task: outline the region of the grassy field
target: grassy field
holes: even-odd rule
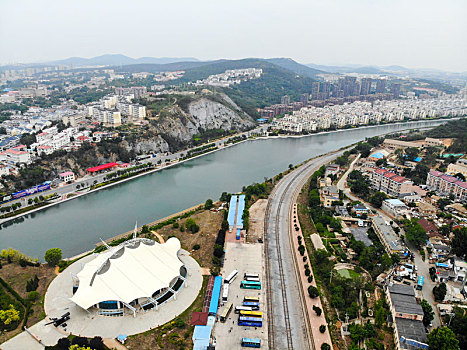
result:
[[[189,251],[192,257],[199,263],[201,267],[211,268],[212,266],[213,250],[215,241],[223,220],[223,212],[216,212],[205,210],[204,211],[198,212],[190,216],[198,224],[200,228],[197,233],[192,233],[186,230],[183,232],[180,231],[180,227],[185,226],[186,219],[182,219],[178,221],[178,225],[169,225],[162,228],[157,231],[166,241],[171,236],[177,237],[180,241],[183,249]],[[194,250],[195,244],[200,246],[198,250]]]
[[[345,278],[356,278],[360,277],[360,274],[354,271],[355,270],[347,269],[341,269],[337,271],[339,275]]]
[[[46,265],[21,267],[18,263],[12,263],[8,264],[4,261],[2,261],[2,267],[0,270],[0,277],[8,283],[22,298],[27,299],[26,284],[28,280],[33,279],[37,275],[39,282],[37,290],[40,296],[38,300],[34,302],[26,326],[29,327],[45,317],[43,304],[45,293],[50,283],[55,277],[56,275],[53,268]],[[14,330],[1,335],[0,336],[0,343],[1,343],[21,332],[21,324]]]

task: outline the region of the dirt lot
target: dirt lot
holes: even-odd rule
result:
[[[197,260],[201,267],[205,267],[209,268],[212,266],[213,250],[218,231],[220,230],[224,215],[223,212],[216,212],[205,210],[190,216],[200,227],[200,231],[194,234],[185,230],[185,232],[181,232],[179,228],[174,228],[173,225],[168,225],[156,231],[166,240],[172,235],[175,235],[180,241],[183,249],[189,251],[192,257]],[[178,221],[179,227],[185,224],[187,219],[182,219]],[[194,250],[193,248],[195,244],[199,244],[200,246],[199,250]]]
[[[161,349],[174,350],[190,349],[193,347],[192,338],[194,326],[190,326],[191,317],[192,313],[202,311],[202,307],[204,299],[208,277],[209,276],[203,276],[203,286],[195,302],[182,314],[174,320],[158,328],[130,337],[129,338],[125,345],[128,349],[139,350],[157,350]]]
[[[39,285],[37,289],[40,295],[39,300],[35,302],[35,303],[31,309],[32,313],[30,315],[26,326],[29,327],[36,323],[40,320],[44,318],[43,299],[48,286],[55,276],[54,269],[46,265],[42,265],[38,267],[29,266],[23,267],[15,263],[8,264],[4,261],[2,261],[2,267],[0,270],[0,277],[6,281],[22,298],[26,299],[28,292],[26,292],[26,284],[28,280],[33,279],[36,274],[39,279]],[[17,330],[5,334],[0,337],[0,344],[15,335],[21,332],[20,325]]]
[[[250,225],[249,227],[247,239],[248,242],[257,242],[259,238],[263,239],[264,227],[264,220],[265,212],[268,201],[267,199],[259,199],[249,208],[249,215],[250,213],[249,220]]]

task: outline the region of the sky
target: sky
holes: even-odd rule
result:
[[[289,57],[299,62],[329,65],[355,64],[372,65],[399,65],[411,68],[431,68],[458,72],[467,70],[467,0],[228,0],[39,0],[0,0],[0,64],[40,62],[71,57],[91,57],[106,54],[122,54],[132,57],[195,57],[202,60],[225,58],[232,59],[251,57]]]

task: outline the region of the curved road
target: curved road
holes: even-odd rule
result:
[[[316,158],[299,167],[284,177],[275,187],[269,197],[265,217],[265,225],[264,229],[267,282],[269,328],[268,333],[270,349],[314,349],[309,319],[303,304],[305,298],[299,277],[292,249],[289,232],[290,224],[290,213],[297,196],[306,180],[320,167],[342,154],[345,150],[327,154]]]

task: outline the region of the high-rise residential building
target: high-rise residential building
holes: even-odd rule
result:
[[[370,78],[363,78],[361,81],[360,95],[367,95],[371,92],[370,91],[372,79]]]
[[[300,98],[300,102],[302,103],[302,106],[306,107],[308,104],[309,98],[309,94],[305,94],[307,93],[303,94],[302,94]]]
[[[282,96],[281,100],[281,104],[287,105],[290,104],[290,97],[287,95],[283,95],[285,96]]]
[[[401,84],[393,83],[391,86],[391,93],[392,93],[394,98],[398,98],[400,96]]]
[[[312,85],[312,100],[317,100],[318,98],[320,87],[320,83],[318,82],[313,82]]]
[[[385,93],[386,91],[386,80],[382,79],[378,79],[376,82],[376,93]]]

